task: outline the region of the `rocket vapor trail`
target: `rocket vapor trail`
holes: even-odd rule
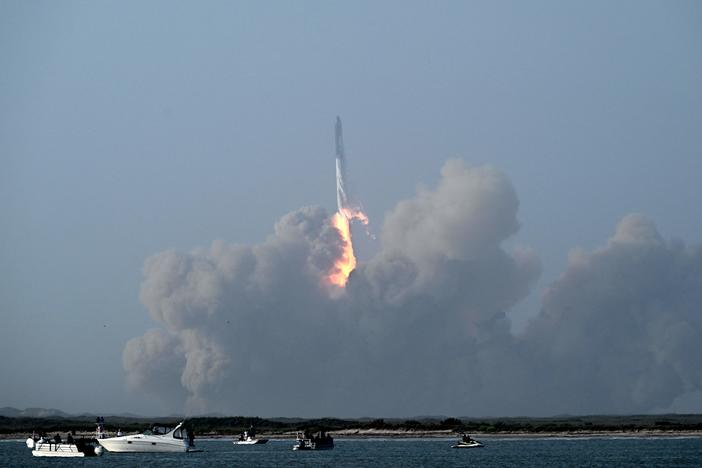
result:
[[[343,208],[348,205],[348,201],[344,186],[345,162],[343,139],[343,133],[342,124],[339,116],[337,116],[335,127],[336,167],[337,208],[341,214]]]
[[[356,220],[360,221],[364,224],[368,224],[368,218],[359,207],[351,203],[346,192],[345,183],[346,174],[345,163],[345,157],[343,141],[343,130],[340,117],[337,116],[335,127],[336,159],[336,174],[337,196],[337,202],[338,212],[345,216],[349,221]]]
[[[345,286],[351,271],[355,270],[356,260],[354,255],[350,229],[350,222],[355,220],[367,225],[369,220],[359,207],[350,203],[345,186],[345,158],[343,140],[343,132],[341,120],[337,115],[335,127],[336,167],[337,211],[332,217],[331,223],[339,231],[342,241],[342,253],[336,260],[333,268],[327,277],[328,283],[341,287]]]

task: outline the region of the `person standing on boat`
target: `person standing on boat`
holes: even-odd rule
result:
[[[72,445],[74,444],[74,439],[71,433],[69,432],[67,436],[67,444]]]

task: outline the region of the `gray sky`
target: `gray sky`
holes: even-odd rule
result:
[[[260,408],[211,403],[217,397],[187,386],[190,404],[177,388],[172,399],[128,389],[122,354],[128,341],[160,327],[185,344],[184,328],[154,318],[162,296],[142,287],[146,259],[169,249],[187,253],[221,239],[228,244],[261,245],[273,232],[273,223],[303,206],[318,205],[330,212],[335,209],[333,125],[336,115],[342,115],[351,189],[364,206],[378,240],[369,240],[354,231],[358,258],[369,265],[359,273],[359,290],[376,288],[394,244],[422,276],[453,255],[455,244],[418,256],[410,246],[428,244],[420,228],[403,238],[402,200],[413,199],[418,184],[437,190],[432,199],[416,202],[416,210],[432,221],[430,205],[449,200],[439,181],[494,180],[489,173],[447,169],[442,180],[440,172],[446,160],[460,158],[469,166],[490,165],[500,173],[494,194],[507,226],[512,220],[510,184],[518,198],[517,232],[497,222],[486,245],[511,253],[528,247],[541,266],[540,273],[518,260],[506,302],[480,302],[512,316],[511,329],[520,337],[528,318],[557,309],[568,297],[577,297],[572,248],[583,248],[593,273],[611,271],[609,259],[634,258],[620,252],[617,242],[648,223],[621,221],[629,213],[645,214],[662,238],[656,258],[688,269],[670,278],[700,278],[700,254],[679,252],[671,238],[699,247],[702,237],[698,203],[702,197],[702,6],[695,1],[545,2],[28,2],[0,0],[0,355],[0,406],[44,406],[72,411],[165,413],[203,408],[242,414],[264,413]],[[602,401],[595,397],[537,409],[540,413],[668,408],[672,398],[702,390],[682,368],[679,395],[643,397],[635,385],[633,399]],[[701,334],[699,301],[691,309],[685,297],[698,297],[696,279],[691,290],[672,288],[653,300],[664,315],[678,309],[695,336]],[[387,411],[397,416],[436,413],[471,414],[471,408],[426,405],[419,396]],[[339,415],[384,415],[381,404],[358,405],[348,414],[331,400],[323,411]],[[513,369],[491,352],[476,348],[490,366]],[[524,335],[538,338],[556,333],[546,321]],[[432,284],[415,285],[412,294],[431,298]],[[437,376],[442,384],[460,389],[460,376]],[[384,300],[371,306],[381,313],[393,304]],[[485,260],[485,265],[502,264],[502,253]],[[320,213],[300,214],[316,226]],[[367,339],[362,325],[348,335]],[[473,251],[472,244],[459,252],[460,262]],[[217,385],[232,385],[232,369]],[[312,294],[299,304],[320,304]],[[344,308],[361,309],[352,297]],[[263,319],[261,340],[270,338]],[[408,311],[419,302],[404,298]],[[485,218],[469,217],[464,227]],[[486,194],[464,193],[482,201]],[[207,325],[199,339],[216,329]],[[564,385],[578,386],[570,375]]]

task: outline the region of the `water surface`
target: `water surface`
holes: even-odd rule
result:
[[[462,449],[450,449],[454,439],[336,439],[334,450],[297,452],[292,450],[293,440],[271,440],[268,444],[253,446],[235,446],[228,440],[197,440],[197,444],[205,452],[174,454],[105,454],[101,457],[80,459],[49,459],[33,457],[23,441],[0,441],[0,467],[155,467],[168,466],[191,467],[278,467],[282,466],[301,467],[378,467],[395,466],[405,468],[434,466],[441,467],[464,467],[468,466],[493,467],[702,467],[702,437],[663,438],[597,438],[482,438],[484,448]]]

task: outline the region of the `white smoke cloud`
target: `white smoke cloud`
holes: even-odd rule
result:
[[[304,208],[285,216],[275,225],[275,234],[261,244],[253,246],[235,246],[216,240],[209,249],[199,249],[190,253],[163,252],[148,259],[145,266],[141,297],[152,318],[163,325],[179,344],[172,349],[183,357],[183,363],[162,362],[158,365],[175,365],[182,384],[189,394],[188,410],[199,411],[219,406],[212,401],[220,401],[224,404],[247,402],[240,410],[248,410],[248,402],[265,401],[260,385],[283,389],[298,376],[308,376],[304,388],[314,380],[310,373],[325,370],[319,363],[307,368],[300,359],[310,359],[317,345],[333,349],[334,327],[329,309],[334,306],[321,279],[331,267],[341,248],[338,233],[329,225],[327,215],[320,208]],[[138,349],[155,336],[148,335],[129,342],[125,350],[125,369],[133,382],[150,382],[150,376],[142,374],[150,368],[126,358],[137,354]],[[141,358],[149,361],[150,355]]]
[[[545,293],[542,314],[531,323],[525,339],[534,351],[533,361],[537,361],[539,392],[550,397],[540,411],[580,413],[607,412],[629,413],[669,407],[677,398],[702,389],[702,288],[702,248],[686,248],[681,242],[664,242],[652,221],[633,213],[623,218],[606,245],[591,252],[577,251],[571,255],[566,271]]]
[[[385,248],[400,250],[408,257],[420,261],[427,258],[442,258],[463,260],[474,257],[482,251],[499,247],[499,243],[516,232],[519,226],[516,217],[518,206],[517,197],[510,183],[502,173],[488,166],[469,167],[459,160],[451,160],[441,169],[442,180],[435,191],[421,188],[415,198],[400,202],[392,213],[388,216],[383,229],[382,238]]]
[[[132,339],[127,344],[123,353],[123,365],[127,371],[127,384],[129,388],[146,392],[159,397],[166,406],[181,403],[187,395],[181,383],[181,376],[185,363],[182,346],[176,337],[159,329],[154,329],[146,332],[143,336]]]
[[[268,240],[253,246],[232,245],[219,241],[190,253],[163,252],[146,260],[141,297],[151,316],[163,329],[129,341],[124,352],[124,365],[131,388],[161,393],[175,383],[190,412],[219,411],[231,414],[371,416],[540,414],[640,410],[669,405],[702,388],[698,361],[700,336],[701,253],[677,243],[664,243],[650,222],[634,215],[624,219],[607,245],[593,252],[572,254],[567,271],[546,293],[542,313],[521,337],[512,336],[506,312],[529,293],[540,272],[540,261],[530,249],[505,250],[502,243],[517,231],[518,199],[507,177],[493,168],[448,161],[436,190],[423,189],[389,213],[381,231],[382,251],[352,272],[343,295],[333,294],[323,280],[341,251],[341,238],[321,208],[303,208],[281,218]]]
[[[387,217],[381,234],[382,250],[380,254],[354,271],[347,286],[349,307],[358,318],[358,332],[368,347],[367,369],[359,378],[362,383],[358,391],[371,396],[363,402],[370,414],[455,414],[459,412],[486,412],[479,397],[489,391],[483,380],[494,372],[480,373],[476,369],[490,367],[481,361],[481,350],[489,349],[493,341],[509,347],[513,341],[505,312],[527,294],[540,272],[540,263],[532,252],[524,249],[510,254],[500,244],[517,230],[517,198],[511,185],[504,175],[489,167],[470,167],[459,161],[449,161],[442,170],[442,178],[436,190],[421,189],[415,198],[401,202]]]

